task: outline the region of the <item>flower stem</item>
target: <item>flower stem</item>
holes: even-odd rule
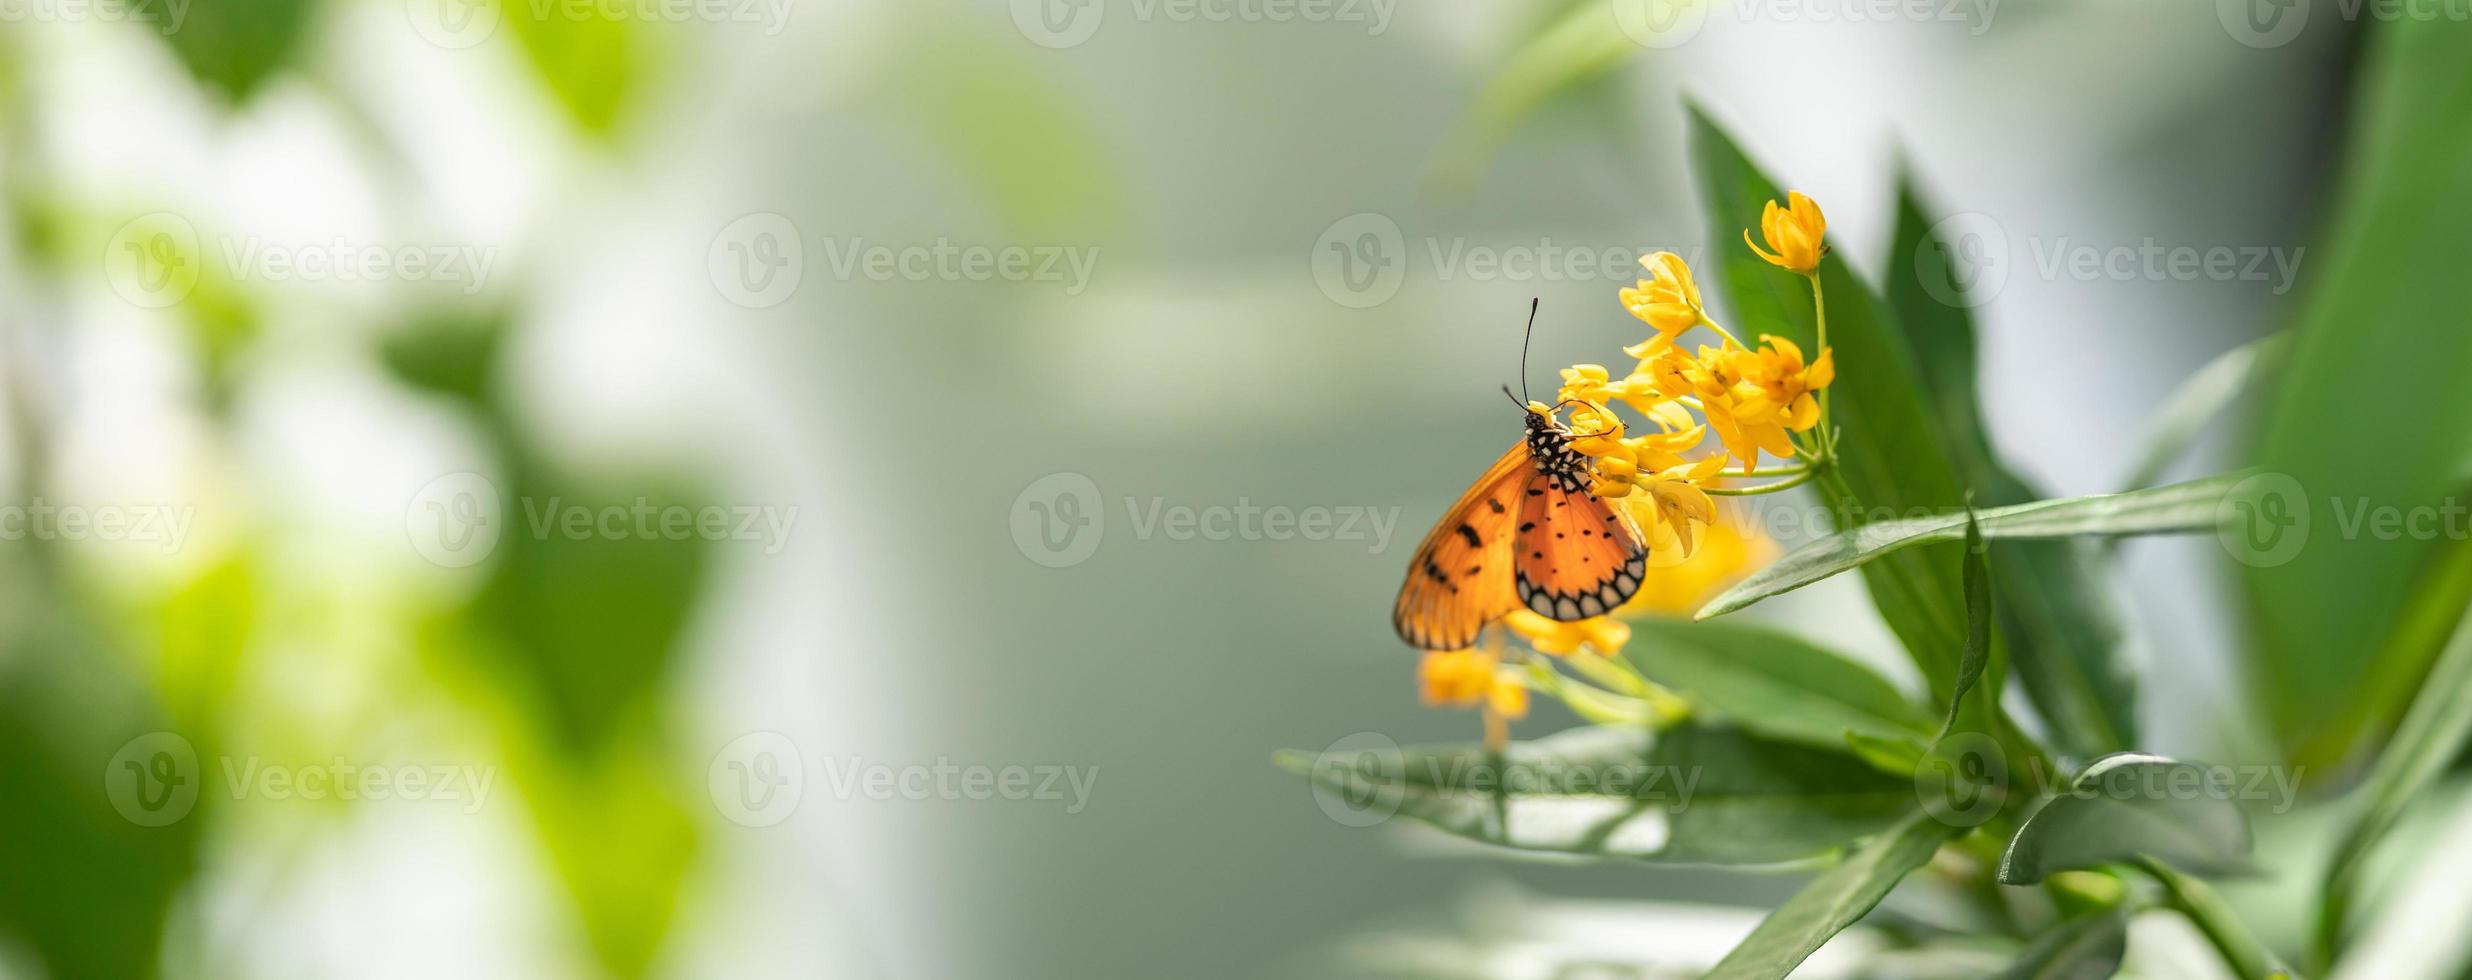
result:
[[[1660,717],[1670,717],[1670,712],[1660,711],[1661,706],[1650,701],[1614,693],[1584,682],[1563,676],[1542,656],[1527,663],[1525,680],[1528,686],[1560,700],[1581,718],[1594,724],[1614,725],[1629,724],[1658,724]]]
[[[1818,391],[1819,420],[1815,428],[1820,459],[1833,461],[1835,442],[1831,431],[1830,392],[1826,387]],[[1814,296],[1817,349],[1811,355],[1814,361],[1828,350],[1828,335],[1823,284],[1816,270],[1807,275]]]
[[[1707,316],[1703,311],[1700,315],[1700,324],[1707,327],[1718,334],[1727,343],[1740,350],[1750,350],[1734,334],[1725,327]]]
[[[1722,496],[1751,496],[1779,492],[1796,487],[1812,479],[1819,470],[1806,468],[1795,473],[1790,478],[1776,482],[1752,487],[1731,488],[1721,487],[1702,487],[1703,491],[1711,495]]]

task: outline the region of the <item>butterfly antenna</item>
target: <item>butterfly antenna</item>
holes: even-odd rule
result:
[[[1532,297],[1531,311],[1524,336],[1521,363],[1522,387],[1521,394],[1523,406],[1528,400],[1528,361],[1529,349],[1532,343],[1534,323],[1541,297]]]

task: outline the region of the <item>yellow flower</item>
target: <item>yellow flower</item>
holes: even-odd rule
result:
[[[1526,687],[1499,666],[1499,650],[1480,647],[1456,651],[1426,652],[1419,666],[1419,678],[1425,704],[1465,707],[1483,704],[1490,715],[1512,719],[1525,717],[1529,697]]]
[[[1768,201],[1762,216],[1761,229],[1769,248],[1765,251],[1752,241],[1748,228],[1743,231],[1744,241],[1764,260],[1789,270],[1805,274],[1813,274],[1825,252],[1825,218],[1817,204],[1800,192],[1789,192],[1787,206],[1781,209],[1774,200]]]
[[[1736,400],[1735,415],[1747,424],[1777,423],[1794,431],[1806,431],[1818,422],[1819,408],[1812,393],[1825,388],[1833,382],[1833,354],[1823,349],[1818,361],[1806,367],[1800,347],[1786,338],[1762,335],[1762,348],[1755,352],[1738,352],[1733,356],[1737,372],[1752,393]]]
[[[1738,403],[1759,397],[1764,391],[1744,378],[1743,370],[1761,366],[1761,361],[1744,359],[1749,352],[1721,350],[1702,345],[1695,357],[1671,347],[1644,366],[1644,371],[1658,390],[1672,397],[1696,396],[1708,428],[1715,431],[1730,457],[1741,459],[1746,474],[1756,467],[1759,453],[1763,449],[1780,458],[1791,458],[1796,452],[1783,427],[1770,418],[1774,411],[1744,419]]]
[[[1689,616],[1722,589],[1740,579],[1744,574],[1773,560],[1777,550],[1775,543],[1754,528],[1736,526],[1733,522],[1720,520],[1707,523],[1698,549],[1687,556],[1665,561],[1666,552],[1653,553],[1639,590],[1615,615]]]
[[[1636,373],[1620,379],[1611,378],[1606,367],[1594,364],[1581,364],[1560,370],[1563,383],[1557,394],[1560,402],[1576,402],[1600,411],[1608,404],[1619,400],[1644,413],[1650,410],[1664,398],[1649,379]]]
[[[1611,389],[1609,372],[1604,366],[1593,364],[1579,364],[1559,371],[1563,383],[1557,394],[1558,401],[1601,404],[1608,400]]]
[[[1558,621],[1523,608],[1514,610],[1502,617],[1501,624],[1526,639],[1537,652],[1558,656],[1577,653],[1583,645],[1598,655],[1611,656],[1618,655],[1631,636],[1631,628],[1619,620],[1604,616],[1572,621]]]
[[[1637,281],[1635,286],[1622,289],[1619,294],[1622,305],[1635,316],[1657,330],[1657,335],[1645,342],[1625,349],[1632,357],[1644,359],[1671,345],[1679,335],[1697,325],[1703,318],[1702,301],[1690,269],[1681,257],[1671,252],[1662,251],[1640,258],[1640,263],[1650,274],[1651,278]]]

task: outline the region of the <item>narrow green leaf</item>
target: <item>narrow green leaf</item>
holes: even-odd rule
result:
[[[1984,676],[1991,654],[1991,627],[1993,608],[1984,544],[1978,518],[1969,510],[1965,527],[1965,554],[1962,576],[1968,623],[1965,643],[1956,680],[1940,737],[1945,738],[1957,731],[1969,705],[1969,697]],[[1978,705],[1977,718],[1971,730],[1988,731],[1988,723],[1995,715],[2000,683],[1995,676],[1982,698],[1972,702]]]
[[[1989,557],[2003,646],[2025,693],[2062,749],[2088,758],[2137,744],[2135,675],[2126,655],[2120,610],[2104,587],[2094,554],[2080,542],[2017,543]],[[1980,410],[1972,300],[1951,261],[1958,243],[1947,241],[1909,172],[1900,176],[1896,225],[1884,295],[1902,327],[1928,399],[1961,479],[1987,507],[2021,504],[2047,496],[2007,468],[1994,447]]]
[[[1916,811],[1857,849],[1842,863],[1826,871],[1769,916],[1707,975],[1710,980],[1780,980],[1833,936],[1861,919],[1907,875],[1927,863],[1942,843],[1962,832]]]
[[[2035,939],[2008,968],[1996,976],[1994,980],[2104,980],[2117,974],[2125,954],[2129,916],[2125,907],[2118,906],[2065,920]]]
[[[2306,255],[2310,277],[2295,321],[2292,353],[2259,430],[2256,465],[2305,489],[2309,500],[2353,510],[2437,511],[2463,492],[2464,447],[2472,444],[2472,386],[2463,382],[2464,365],[2472,362],[2472,331],[2431,327],[2456,322],[2472,303],[2472,277],[2462,274],[2461,233],[2472,218],[2472,80],[2472,33],[2451,22],[2403,18],[2366,32],[2352,122],[2329,229]],[[2291,761],[2314,768],[2335,766],[2401,713],[2443,642],[2442,635],[2377,656],[2358,655],[2389,637],[2446,545],[2446,535],[2318,534],[2289,561],[2244,570],[2252,624],[2247,674]]]
[[[1615,0],[1581,0],[1542,25],[1515,48],[1502,66],[1489,77],[1445,147],[1438,153],[1427,181],[1450,200],[1462,200],[1515,126],[1546,99],[1602,75],[1646,50],[1619,28]]]
[[[2366,802],[2347,827],[2325,872],[2315,941],[2319,963],[2329,962],[2340,949],[2353,890],[2369,853],[2398,820],[2407,805],[2472,742],[2472,615],[2463,616],[2390,742],[2375,763],[2361,792]]]
[[[1291,750],[1274,755],[1274,763],[1315,783],[1317,802],[1342,823],[1365,827],[1404,815],[1459,837],[1517,850],[1608,857],[1651,858],[1665,844],[1665,817],[1687,799],[1678,786],[1648,777],[1653,736],[1645,728],[1580,728],[1535,741],[1512,743],[1498,761],[1479,745],[1349,747],[1345,741],[1319,753]]]
[[[1345,803],[1351,824],[1405,816],[1467,839],[1519,850],[1680,863],[1777,865],[1810,860],[1888,825],[1914,804],[1911,782],[1880,773],[1844,754],[1762,739],[1731,729],[1684,727],[1653,737],[1645,728],[1579,728],[1536,741],[1511,744],[1499,763],[1476,745],[1445,745],[1376,751],[1282,752],[1274,763],[1313,781],[1324,804]]]
[[[1859,524],[1879,508],[1895,514],[1942,512],[1962,503],[1962,486],[1925,396],[1920,372],[1892,313],[1839,256],[1830,255],[1819,270],[1837,371],[1831,410],[1842,435],[1835,478],[1816,481],[1840,521]],[[1774,333],[1791,339],[1816,356],[1815,320],[1810,288],[1804,277],[1767,265],[1739,241],[1744,228],[1756,224],[1767,202],[1786,196],[1703,111],[1695,105],[1690,112],[1693,149],[1716,248],[1711,262],[1731,313],[1730,328],[1742,338]],[[1862,569],[1874,603],[1931,684],[1935,696],[1945,696],[1954,679],[1956,655],[1962,644],[1962,603],[1955,565],[1908,553]]]
[[[2275,334],[2233,348],[2204,365],[2183,382],[2154,414],[2155,421],[2145,449],[2121,487],[2134,490],[2155,484],[2173,463],[2183,458],[2197,439],[2238,395],[2257,386],[2281,363],[2292,345],[2289,332]]]
[[[1848,731],[1879,739],[1912,740],[1930,735],[1932,720],[1886,680],[1852,660],[1787,633],[1748,624],[1683,622],[1667,619],[1646,619],[1633,623],[1634,637],[1624,655],[1647,678],[1684,695],[1698,709],[1761,736],[1832,749],[1845,746]]]
[[[1909,737],[1880,738],[1849,730],[1844,735],[1846,745],[1855,755],[1882,772],[1894,775],[1911,775],[1918,772],[1927,754],[1927,748],[1920,739]]]
[[[2215,530],[2223,501],[2242,474],[2228,474],[2161,487],[2116,494],[2047,500],[1980,511],[1975,517],[1985,539],[2034,539],[2202,532]],[[1921,543],[1961,540],[1968,520],[1963,512],[1869,524],[1806,544],[1720,594],[1695,615],[1702,620],[1737,611],[1767,597],[1807,586],[1849,569],[1866,566]]]
[[[1736,729],[1686,726],[1663,732],[1651,761],[1692,786],[1688,803],[1671,814],[1669,843],[1656,856],[1668,861],[1761,865],[1807,860],[1834,850],[1848,841],[1884,830],[1917,805],[1912,779],[1892,777],[1842,753],[1758,738]]]
[[[2093,761],[2069,786],[2026,819],[2001,858],[1996,880],[2011,885],[2036,884],[2053,873],[2148,857],[2199,875],[2246,870],[2251,838],[2245,815],[2205,766],[2137,753],[2122,753]]]

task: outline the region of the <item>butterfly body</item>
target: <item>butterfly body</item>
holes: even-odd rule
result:
[[[1635,594],[1645,574],[1648,548],[1638,529],[1626,515],[1589,491],[1589,458],[1572,447],[1573,436],[1549,411],[1526,410],[1524,437],[1490,467],[1444,516],[1417,549],[1394,610],[1394,625],[1403,640],[1425,650],[1455,650],[1473,645],[1482,627],[1515,609],[1523,608],[1564,622],[1607,614]]]

